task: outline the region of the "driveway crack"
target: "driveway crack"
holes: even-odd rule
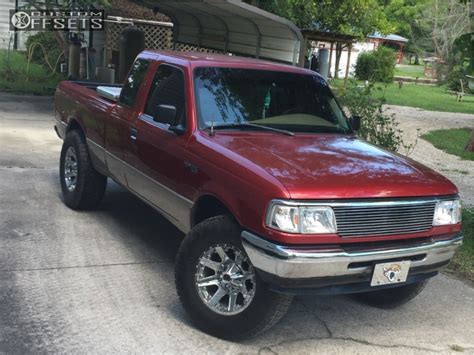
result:
[[[318,321],[322,324],[326,331],[327,336],[315,337],[304,337],[288,340],[284,340],[280,342],[262,347],[258,351],[259,354],[266,352],[270,352],[274,354],[279,354],[274,348],[302,341],[321,340],[342,341],[349,342],[385,349],[407,349],[435,353],[443,353],[450,350],[448,347],[446,350],[439,350],[428,348],[403,344],[390,344],[390,345],[371,342],[367,340],[350,337],[334,336],[333,332],[326,321],[317,315],[310,307],[300,300],[295,301],[299,303]],[[470,349],[468,348],[463,348],[464,349]]]
[[[273,344],[265,346],[259,349],[258,352],[260,354],[264,352],[270,352],[274,354],[279,354],[274,348],[302,341],[321,340],[339,341],[352,342],[364,345],[369,346],[375,347],[383,349],[407,349],[427,352],[430,353],[444,353],[450,350],[449,348],[442,350],[438,350],[430,348],[421,347],[402,344],[392,344],[388,345],[371,342],[363,339],[359,339],[351,337],[336,337],[303,337],[290,340],[286,340]],[[467,347],[462,349],[468,349]]]

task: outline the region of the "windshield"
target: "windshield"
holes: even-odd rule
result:
[[[194,81],[200,129],[205,129],[214,126],[225,125],[229,129],[238,129],[238,125],[247,123],[281,129],[297,133],[350,133],[351,129],[344,114],[325,81],[318,76],[283,72],[232,68],[201,67],[194,70]]]

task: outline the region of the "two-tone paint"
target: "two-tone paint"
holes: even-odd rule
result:
[[[68,129],[78,128],[84,133],[96,168],[106,174],[154,207],[184,232],[188,232],[196,220],[195,215],[202,200],[210,199],[225,207],[246,230],[282,244],[340,244],[418,238],[449,238],[460,231],[460,225],[433,227],[427,232],[400,235],[342,238],[336,234],[318,235],[297,235],[284,233],[266,227],[265,218],[270,201],[277,199],[332,201],[343,200],[439,197],[457,195],[457,189],[450,181],[432,170],[410,159],[387,151],[363,141],[352,135],[326,134],[298,134],[287,136],[266,132],[220,131],[213,135],[198,129],[192,70],[205,66],[260,69],[314,75],[305,69],[251,59],[207,54],[144,51],[139,57],[151,61],[146,77],[139,90],[134,106],[129,108],[101,97],[93,89],[71,82],[61,82],[56,92],[56,129],[62,138]],[[186,132],[179,136],[143,113],[154,74],[160,64],[174,65],[184,72],[187,116]]]

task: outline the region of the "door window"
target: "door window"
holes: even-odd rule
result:
[[[154,118],[158,122],[160,122],[160,118],[156,116],[158,105],[167,105],[176,107],[176,118],[175,125],[179,125],[186,126],[186,115],[185,94],[184,75],[182,71],[175,67],[167,65],[160,65],[156,72],[151,86],[144,113]]]
[[[133,106],[141,84],[144,79],[150,63],[148,60],[141,59],[137,59],[134,63],[130,71],[130,73],[121,91],[121,95],[119,101],[121,103],[128,106]]]

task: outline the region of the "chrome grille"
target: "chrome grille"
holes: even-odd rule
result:
[[[431,228],[435,209],[436,201],[405,202],[401,201],[389,202],[360,203],[346,204],[333,207],[335,212],[338,234],[343,237],[385,236],[389,235],[414,233],[427,231]]]

